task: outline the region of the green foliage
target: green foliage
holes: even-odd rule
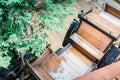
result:
[[[72,4],[76,2],[78,0],[67,0],[68,4]]]
[[[8,65],[10,59],[14,57],[13,49],[24,48],[27,54],[28,51],[35,53],[36,55],[40,55],[40,53],[45,47],[45,43],[46,43],[45,39],[49,36],[44,32],[44,29],[50,30],[54,30],[54,29],[62,31],[63,29],[63,25],[66,21],[68,19],[64,18],[69,15],[73,14],[73,10],[69,10],[68,8],[70,7],[68,5],[73,3],[75,1],[73,0],[43,0],[41,4],[38,4],[37,0],[0,0],[0,26],[1,24],[0,31],[0,61],[5,60],[4,63],[7,63],[5,64],[4,65],[1,61],[1,65],[5,67]],[[33,31],[32,35],[28,35],[28,31],[29,27],[31,30],[31,26],[35,25],[34,24],[32,12],[34,12],[38,11],[39,8],[35,8],[38,6],[42,6],[43,11],[37,12],[39,14],[38,17],[41,21],[39,28],[40,28],[38,31],[34,30]]]
[[[15,49],[20,48],[24,48],[25,50],[29,50],[29,48],[32,48],[32,52],[36,53],[36,55],[40,54],[40,50],[41,52],[45,47],[45,42],[46,34],[41,34],[44,35],[43,37],[40,35],[39,34],[40,31],[38,31],[34,32],[34,34],[29,36],[27,33],[28,29],[29,28],[34,24],[32,20],[33,20],[33,17],[31,13],[34,11],[36,11],[35,8],[34,4],[37,4],[37,0],[1,0],[0,3],[0,26],[1,24],[0,31],[0,55],[1,61],[2,59],[5,60],[10,60],[11,57],[14,57],[14,53],[12,51]],[[3,61],[4,63],[8,64],[8,61]],[[7,66],[4,65],[0,65],[5,67]]]
[[[66,23],[67,19],[68,18],[64,18],[70,15],[73,15],[74,11],[69,9],[70,5],[69,7],[68,4],[65,5],[61,3],[55,4],[54,4],[52,0],[45,0],[47,1],[43,3],[43,7],[45,8],[46,12],[41,12],[39,15],[39,17],[47,27],[47,28],[51,30],[55,30],[62,31],[64,27],[63,25]]]
[[[9,62],[11,59],[11,57],[7,56],[4,57],[0,56],[0,66],[2,66],[6,68],[7,68],[8,64],[9,66]]]

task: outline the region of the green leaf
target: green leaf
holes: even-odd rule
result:
[[[19,40],[16,34],[11,34],[13,35],[10,35],[7,41],[10,42],[14,42],[19,41]]]
[[[4,14],[3,13],[3,10],[0,8],[0,15]]]
[[[7,42],[3,41],[1,43],[2,46],[6,47],[10,46],[9,45]]]
[[[9,66],[9,62],[11,59],[12,58],[8,56],[2,57],[0,56],[0,66],[7,68],[8,64]]]

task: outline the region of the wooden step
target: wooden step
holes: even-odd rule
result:
[[[106,4],[105,7],[105,11],[110,13],[120,19],[120,11],[113,7],[108,4]]]
[[[68,56],[64,57],[64,60],[63,57],[64,56],[58,56],[51,54],[41,63],[41,65],[46,72],[51,76],[52,76],[53,80],[72,80],[78,77],[79,75],[73,68],[73,67],[69,66],[72,64],[72,66],[74,66],[76,67],[77,70],[77,68],[76,65],[74,65],[73,64],[71,61],[70,64],[67,64],[65,61],[66,58],[70,56]],[[80,65],[79,63],[78,65]],[[81,72],[80,70],[79,72]]]
[[[99,28],[88,21],[86,20],[82,20],[82,21],[78,30],[77,33],[79,35],[92,45],[102,52],[105,52],[108,47],[112,42],[112,37],[111,39],[110,35],[106,34],[105,32],[100,30],[101,29],[97,29]]]
[[[93,62],[79,51],[79,49],[78,51],[75,47],[71,46],[70,48],[63,52],[60,56],[63,57],[63,61],[68,65],[70,65],[68,66],[72,68],[72,70],[73,70],[80,76],[86,73],[89,68],[91,67],[94,62]]]
[[[107,32],[114,36],[115,38],[119,38],[118,37],[120,33],[120,27],[117,26],[104,18],[93,12],[92,12],[86,15],[86,17],[87,19],[97,25],[98,27]]]
[[[99,60],[103,57],[104,54],[92,45],[89,43],[84,39],[76,33],[75,33],[69,38],[73,41],[72,45],[77,48],[80,52],[91,59],[92,61]]]

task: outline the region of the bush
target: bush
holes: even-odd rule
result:
[[[63,3],[54,4],[51,0],[45,0],[47,1],[43,3],[43,6],[46,11],[47,12],[43,12],[39,13],[39,17],[41,21],[42,19],[42,21],[48,29],[53,30],[55,30],[62,31],[64,27],[63,25],[66,23],[67,19],[64,17],[71,15],[75,14],[74,13],[74,10],[70,10],[69,7],[71,7],[67,4],[63,5]]]
[[[45,29],[48,30],[54,30],[54,29],[62,31],[64,26],[63,25],[66,21],[65,16],[67,16],[72,14],[74,13],[70,11],[72,10],[67,9],[70,7],[67,5],[72,2],[70,1],[74,1],[72,0],[67,0],[68,2],[68,4],[66,5],[65,5],[63,0],[43,0],[41,4],[38,4],[37,1],[38,0],[1,0],[0,3],[0,26],[1,24],[0,31],[0,58],[4,57],[3,58],[5,64],[6,62],[6,64],[2,66],[7,67],[8,63],[11,58],[14,58],[14,54],[13,50],[17,49],[18,48],[24,48],[25,51],[29,51],[30,48],[31,50],[31,52],[37,54],[35,55],[40,55],[40,51],[41,53],[43,49],[44,50],[46,42],[45,40],[48,36],[47,35],[44,31]],[[40,15],[38,15],[38,20],[42,21],[41,22],[39,28],[39,30],[33,30],[32,26],[34,25],[32,12],[36,12]],[[37,12],[39,8],[36,9],[36,4],[42,7],[43,11]],[[32,35],[28,35],[27,33],[29,27],[33,31]],[[56,1],[58,1],[57,3],[56,5]],[[65,1],[66,3],[66,0]]]
[[[43,49],[44,51],[45,45],[45,38],[47,37],[45,33],[42,33],[40,36],[40,33],[43,29],[39,31],[34,31],[34,34],[32,35],[28,35],[27,32],[29,27],[30,29],[32,25],[34,25],[32,12],[36,10],[34,5],[37,4],[37,0],[1,0],[0,3],[0,26],[1,24],[0,31],[0,56],[4,57],[3,58],[3,61],[4,63],[8,64],[8,61],[7,62],[5,61],[4,60],[7,60],[6,58],[10,59],[10,57],[14,58],[14,52],[11,52],[14,50],[18,48],[24,48],[24,50],[29,50],[29,48],[32,48],[32,52],[35,52],[37,56]],[[5,56],[2,56],[3,54]]]

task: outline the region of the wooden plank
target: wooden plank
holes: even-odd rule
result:
[[[111,14],[107,12],[104,11],[99,14],[99,15],[112,23],[119,27],[120,27],[120,19]]]
[[[117,17],[120,19],[120,11],[107,4],[106,3],[105,10],[107,12],[108,12]]]
[[[83,38],[95,47],[102,52],[104,52],[104,51],[111,42],[113,40],[106,35],[101,32],[90,25],[86,23],[83,21],[82,22],[80,26],[80,28],[79,28],[77,33]]]
[[[40,78],[40,79],[45,80],[54,80],[44,69],[40,66],[35,66],[34,69],[34,71],[36,71],[38,75]]]
[[[69,48],[69,52],[74,55],[79,59],[85,64],[88,66],[92,66],[91,65],[93,62],[88,58],[84,55],[78,50],[74,47],[73,46]]]
[[[116,77],[120,75],[120,61],[117,62],[112,64],[99,69],[85,75],[83,75],[83,76],[76,79],[74,80],[118,80],[120,79],[115,79]]]
[[[120,27],[119,27],[107,20],[103,18],[97,14],[93,12],[92,12],[88,14],[87,13],[86,17],[88,20],[94,23],[100,28],[105,31],[110,33],[112,35],[117,38],[119,36],[120,32]]]
[[[45,50],[39,58],[36,58],[38,59],[34,61],[36,62],[32,63],[32,66],[36,66],[41,64],[42,60],[43,62],[45,58],[51,53],[49,48]]]
[[[59,57],[51,54],[51,55],[46,58],[47,59],[43,61],[42,64],[41,64],[44,69],[52,76],[54,80],[72,80],[76,78],[77,76],[78,78],[78,74],[68,65]]]
[[[89,43],[84,39],[80,36],[78,34],[74,33],[70,38],[71,38],[71,41],[72,39],[74,43],[73,44],[76,48],[77,46],[77,49],[81,51],[84,55],[88,57],[92,60],[95,61],[96,60],[100,60],[103,56],[104,54],[101,52],[99,50]]]
[[[72,46],[65,51],[59,56],[58,56],[54,54],[49,54],[49,56],[47,56],[41,64],[36,67],[38,68],[34,67],[37,68],[35,69],[39,71],[39,67],[42,66],[42,67],[45,73],[46,72],[51,76],[53,76],[51,77],[55,80],[72,80],[80,76],[81,76],[87,72],[87,71],[93,63],[92,61],[87,58],[87,57],[82,54],[77,50],[73,47]],[[42,72],[40,67],[40,73],[39,73],[40,75],[43,71]],[[42,75],[43,78],[45,75]]]
[[[90,60],[80,52],[78,50],[71,46],[72,47],[70,47],[59,56],[58,56],[53,53],[50,54],[49,50],[46,50],[42,55],[42,57],[39,57],[42,59],[37,59],[33,65],[32,63],[32,69],[35,74],[37,74],[37,77],[42,79],[45,80],[72,80],[80,76],[81,76],[86,73],[89,68],[90,68],[93,63],[91,60]]]
[[[103,52],[104,52],[104,51],[109,44],[111,43],[112,39],[106,35],[101,32],[90,25],[84,22],[82,22],[80,27],[77,33],[87,41],[94,46],[99,50]]]
[[[25,62],[30,73],[34,75],[33,76],[37,78],[37,80],[42,80],[40,79],[45,80],[53,80],[53,78],[40,66],[34,66],[34,67],[29,64],[27,60],[25,60]]]
[[[53,77],[55,80],[72,80],[78,77],[78,74],[68,65],[63,61],[62,61],[60,65],[60,66],[56,72],[50,72],[50,73]]]
[[[86,73],[87,71],[93,63],[91,60],[90,60],[85,56],[73,47],[70,47],[69,49],[64,52],[59,56],[62,56],[64,58],[64,62],[70,67],[77,73],[80,75],[78,76],[80,76]],[[74,51],[76,52],[73,52]],[[74,55],[74,53],[75,53],[75,54]],[[85,62],[86,62],[86,63],[85,64]],[[79,70],[78,71],[78,69],[79,69]]]
[[[61,62],[61,58],[53,54],[51,54],[48,56],[47,57],[41,64],[48,72],[53,71],[53,72],[57,71],[58,68]]]

